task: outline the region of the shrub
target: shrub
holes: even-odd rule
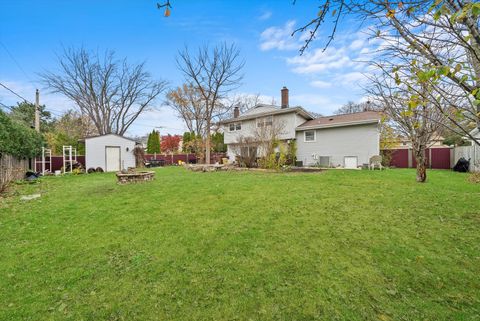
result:
[[[277,142],[274,142],[272,146],[273,148],[268,152],[266,156],[262,157],[259,162],[260,167],[266,169],[281,170],[287,163],[287,154],[284,145]]]
[[[101,173],[105,172],[104,171],[103,168],[99,167],[97,167],[96,170],[96,172]]]
[[[295,166],[297,150],[297,145],[295,140],[291,140],[288,145],[288,148],[286,157],[287,159],[286,164],[291,166]]]
[[[145,157],[145,153],[144,149],[140,146],[135,146],[134,150],[133,148],[133,153],[135,157],[136,165],[136,167],[144,167]]]
[[[26,126],[11,120],[4,112],[0,111],[0,154],[3,153],[11,155],[19,158],[34,157],[41,153],[41,148],[43,145],[43,137],[34,130]]]

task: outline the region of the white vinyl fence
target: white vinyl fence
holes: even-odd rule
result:
[[[480,171],[480,148],[478,145],[474,144],[473,146],[467,146],[455,147],[454,152],[454,163],[455,163],[462,157],[468,160],[470,160],[470,171]]]

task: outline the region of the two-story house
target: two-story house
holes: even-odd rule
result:
[[[264,139],[268,139],[268,135],[273,131],[276,138],[285,143],[295,140],[297,144],[297,160],[307,166],[318,165],[325,167],[335,167],[356,168],[361,165],[368,163],[370,157],[379,154],[380,130],[379,132],[380,117],[379,113],[370,111],[357,113],[316,118],[300,106],[289,107],[289,90],[285,86],[281,91],[281,106],[277,106],[260,104],[240,115],[238,107],[234,111],[234,117],[222,122],[224,133],[224,141],[227,146],[227,155],[232,163],[240,153],[239,145],[244,145],[247,137],[251,144],[250,148],[257,148],[255,142]],[[255,154],[262,157],[262,151],[258,149]]]

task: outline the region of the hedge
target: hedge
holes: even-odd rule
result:
[[[11,120],[4,112],[0,111],[0,154],[7,154],[21,158],[35,157],[41,154],[41,148],[44,143],[42,135],[38,133],[34,130]]]

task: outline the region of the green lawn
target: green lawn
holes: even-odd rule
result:
[[[284,174],[239,172],[193,173],[180,168],[160,168],[154,182],[123,186],[116,185],[113,173],[44,178],[39,184],[17,186],[18,194],[0,201],[0,320],[480,320],[480,185],[468,183],[465,175],[444,171],[430,171],[427,184],[417,184],[412,170],[364,171],[333,171],[311,174]],[[42,198],[30,201],[20,201],[20,195],[41,190]]]

